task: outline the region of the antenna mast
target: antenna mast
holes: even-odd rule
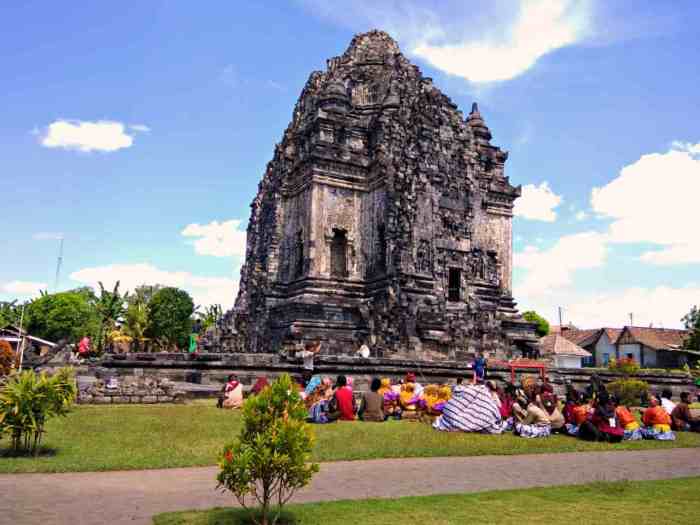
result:
[[[58,291],[60,272],[63,260],[63,251],[64,237],[59,238],[60,243],[59,248],[59,254],[57,260],[54,288],[54,293]]]

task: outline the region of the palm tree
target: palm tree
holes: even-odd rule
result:
[[[100,289],[100,293],[95,306],[100,318],[100,323],[97,341],[97,352],[102,353],[109,341],[109,334],[115,330],[118,322],[120,321],[125,312],[124,301],[128,296],[128,292],[123,298],[119,292],[120,281],[117,281],[112,291],[106,291],[102,282],[98,282]]]

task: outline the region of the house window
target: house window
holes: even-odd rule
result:
[[[606,353],[602,355],[603,365],[608,367],[610,359],[610,354]]]
[[[628,360],[630,360],[634,359],[634,355],[631,353],[626,353],[625,355]]]
[[[347,277],[347,247],[348,243],[347,238],[347,234],[344,230],[334,229],[333,232],[334,234],[331,243],[331,276],[338,278],[343,278]]]
[[[452,302],[456,302],[460,301],[461,295],[461,270],[454,268],[450,268],[448,278],[448,301]]]

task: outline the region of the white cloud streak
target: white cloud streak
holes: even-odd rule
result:
[[[195,223],[187,225],[181,232],[182,236],[197,238],[193,241],[195,252],[200,255],[206,255],[218,257],[245,256],[246,248],[246,232],[239,229],[243,221],[236,219],[221,222],[213,221],[208,224],[202,225]]]
[[[57,120],[48,125],[45,131],[40,137],[41,145],[48,148],[59,148],[84,152],[100,151],[105,152],[112,152],[131,147],[133,143],[133,137],[124,131],[126,127],[123,123],[111,121],[98,121],[94,122],[74,120]]]
[[[557,215],[555,210],[562,202],[562,197],[554,193],[550,188],[548,182],[544,181],[538,186],[532,184],[528,184],[522,187],[522,195],[515,202],[513,212],[515,216],[527,219],[548,222],[555,222]]]
[[[495,33],[480,39],[464,39],[455,44],[440,44],[420,43],[411,50],[415,55],[424,59],[436,68],[476,83],[480,83],[509,80],[522,74],[529,69],[543,56],[555,50],[578,42],[586,36],[590,21],[588,2],[572,0],[537,0],[533,1],[521,1],[518,15],[511,27],[502,32]]]
[[[692,212],[697,206],[697,196],[700,192],[700,144],[675,142],[673,149],[665,153],[655,153],[644,155],[639,159],[621,170],[619,176],[603,187],[593,188],[591,196],[592,209],[601,217],[612,219],[609,229],[610,241],[616,243],[648,243],[659,245],[660,249],[646,252],[639,257],[642,261],[659,265],[700,263],[700,236],[697,231],[696,221],[692,220]]]
[[[185,289],[191,294],[196,305],[202,305],[221,304],[226,310],[232,306],[237,292],[238,284],[237,279],[226,277],[207,277],[194,275],[188,272],[162,270],[149,263],[138,263],[134,264],[115,264],[81,269],[70,274],[70,279],[79,283],[97,288],[100,280],[107,289],[113,287],[116,281],[120,281],[120,290],[131,290],[143,284],[158,284]]]
[[[39,295],[40,290],[46,290],[48,287],[47,283],[39,282],[14,280],[0,285],[0,293],[6,294],[12,296],[12,297],[29,298],[35,297]]]
[[[429,7],[419,1],[383,1],[355,0],[348,2],[325,0],[304,0],[303,4],[314,14],[360,31],[373,27],[384,29],[400,41],[406,52],[425,61],[440,70],[475,83],[487,83],[510,80],[522,74],[534,66],[541,57],[558,49],[582,42],[593,34],[594,17],[592,0],[534,0],[471,2],[444,1]]]

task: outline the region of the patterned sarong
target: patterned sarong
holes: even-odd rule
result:
[[[542,438],[549,437],[551,433],[551,425],[535,425],[519,423],[515,423],[515,433],[521,437],[526,438]]]
[[[502,428],[499,407],[485,386],[476,385],[466,387],[458,396],[456,392],[452,398],[445,403],[441,416],[437,418],[433,425],[436,430],[445,431],[478,432],[497,434],[502,433]]]

